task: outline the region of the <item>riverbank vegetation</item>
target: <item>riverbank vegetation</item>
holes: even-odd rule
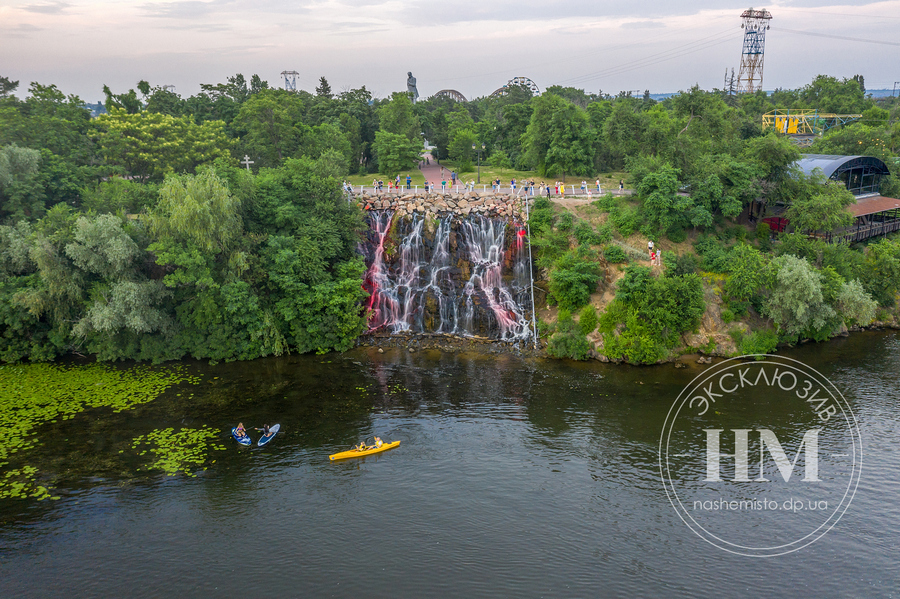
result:
[[[604,197],[583,207],[536,201],[531,220],[536,259],[555,315],[545,324],[550,354],[580,358],[592,355],[643,363],[667,359],[690,346],[723,353],[827,337],[841,329],[891,317],[900,283],[900,245],[888,239],[853,248],[792,234],[775,237],[758,219],[771,209],[785,210],[798,231],[846,224],[852,197],[839,187],[793,170],[800,151],[783,137],[760,131],[760,115],[774,108],[811,108],[864,115],[862,119],[817,138],[810,152],[874,155],[886,161],[893,174],[882,181],[883,194],[900,194],[898,101],[867,98],[861,80],[820,76],[803,88],[735,97],[693,88],[660,102],[645,96],[590,94],[572,88],[552,87],[539,97],[514,86],[504,95],[461,103],[440,96],[414,104],[402,92],[377,100],[364,87],[334,95],[326,84],[314,94],[273,89],[259,78],[237,75],[187,98],[141,81],[133,91],[105,90],[105,114],[92,118],[80,99],[35,82],[18,98],[18,82],[1,79],[0,118],[0,361],[47,361],[70,352],[91,353],[103,360],[134,359],[158,362],[187,356],[215,361],[348,348],[365,329],[363,262],[356,249],[366,229],[362,213],[340,188],[342,180],[362,183],[415,171],[423,138],[435,145],[434,155],[465,174],[478,160],[473,145],[483,147],[484,176],[506,172],[548,181],[566,176],[615,182],[625,172],[634,197]],[[651,266],[645,260],[647,239],[663,249],[663,265]]]

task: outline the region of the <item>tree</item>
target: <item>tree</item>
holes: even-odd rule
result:
[[[823,75],[819,75],[809,84],[800,91],[800,99],[810,108],[815,108],[824,113],[835,113],[842,114],[861,113],[867,106],[864,89],[858,80],[844,78],[840,80],[834,77]]]
[[[687,224],[689,212],[694,205],[689,197],[677,195],[680,184],[678,180],[679,171],[668,164],[663,164],[660,169],[645,176],[638,185],[637,189],[643,201],[643,210],[647,218],[648,224],[658,230],[665,231],[674,226],[683,226]]]
[[[19,81],[13,81],[8,78],[4,76],[0,78],[0,98],[4,98],[13,94],[19,85]]]
[[[105,107],[109,113],[114,109],[123,110],[128,114],[135,114],[140,112],[143,107],[141,102],[138,98],[134,89],[131,89],[127,92],[123,94],[113,94],[108,85],[103,85],[103,92],[106,97]],[[139,85],[146,83],[142,81]]]
[[[380,124],[380,131],[403,136],[409,141],[421,145],[422,141],[421,136],[422,130],[419,118],[416,115],[411,100],[405,92],[397,92],[392,94],[391,99],[378,107],[377,111]]]
[[[240,212],[240,201],[232,195],[224,181],[211,169],[206,169],[197,175],[169,175],[159,193],[159,202],[149,216],[150,229],[161,238],[168,238],[197,248],[206,254],[214,256],[229,251],[240,237],[243,228]]]
[[[823,275],[816,271],[806,260],[790,255],[782,255],[772,260],[771,264],[774,270],[770,295],[764,303],[764,313],[774,321],[785,339],[795,340],[805,333],[822,330],[837,314],[825,301],[822,287]]]
[[[478,141],[476,133],[470,129],[458,129],[454,131],[448,150],[450,159],[458,163],[460,172],[464,172],[470,168],[475,156],[476,152],[472,147],[478,145]]]
[[[326,78],[323,75],[319,80],[319,84],[316,88],[316,94],[318,97],[322,97],[330,99],[333,97],[331,87]]]
[[[402,135],[381,130],[377,132],[375,138],[374,151],[378,162],[379,172],[389,177],[393,177],[402,172],[415,168],[420,156],[420,142],[412,141]]]
[[[301,122],[303,103],[299,96],[285,90],[267,89],[255,94],[242,104],[234,125],[239,130],[243,132],[241,143],[242,149],[259,161],[258,166],[274,167],[279,165],[287,158],[295,156],[300,145],[301,137],[297,124]]]
[[[16,221],[23,219],[36,218],[42,215],[44,208],[44,199],[36,182],[36,178],[40,165],[41,155],[39,151],[27,148],[20,148],[14,145],[0,147],[0,214]]]
[[[113,108],[108,115],[102,115],[96,119],[96,125],[99,130],[99,141],[104,155],[109,162],[121,166],[130,174],[143,180],[162,179],[167,173],[192,172],[197,166],[209,163],[218,158],[229,156],[230,141],[224,133],[222,122],[210,121],[197,125],[190,116],[174,117],[165,114],[144,112],[130,114],[121,109]]]
[[[840,228],[851,226],[854,217],[846,207],[856,203],[854,196],[850,193],[842,183],[826,181],[820,173],[811,177],[807,181],[808,192],[795,197],[786,211],[785,216],[797,231],[834,231]]]
[[[557,96],[550,94],[545,94],[532,100],[533,111],[530,122],[521,140],[525,149],[525,159],[543,175],[572,173],[576,175],[589,176],[593,169],[593,131],[586,113],[575,105]]]

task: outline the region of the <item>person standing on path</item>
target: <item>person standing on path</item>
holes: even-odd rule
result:
[[[406,189],[409,190],[411,189],[411,176],[408,174],[407,173],[406,180]]]
[[[599,177],[596,181],[596,183],[597,193],[600,194],[601,192],[600,182]]]
[[[654,243],[651,239],[648,242],[648,252],[651,256],[651,260],[652,259],[654,247]]]

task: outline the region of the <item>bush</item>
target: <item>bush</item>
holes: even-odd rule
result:
[[[701,236],[694,245],[694,249],[702,259],[701,266],[704,271],[722,273],[727,272],[730,264],[730,250],[714,238],[706,236]]]
[[[619,203],[618,199],[611,194],[608,193],[596,201],[592,202],[592,205],[598,208],[602,212],[611,212],[617,207]]]
[[[698,265],[698,261],[695,255],[690,253],[683,254],[679,254],[675,259],[674,266],[668,272],[668,276],[683,276],[696,273]],[[668,258],[667,254],[664,258]]]
[[[751,302],[747,300],[736,300],[732,299],[732,300],[728,302],[728,308],[737,318],[741,318],[747,315]]]
[[[731,310],[727,308],[723,308],[720,313],[721,318],[724,323],[728,324],[732,322],[736,319],[735,314]]]
[[[556,358],[570,358],[576,360],[585,360],[591,348],[589,343],[577,324],[573,320],[570,312],[566,310],[560,310],[555,333],[549,338],[547,350],[549,355]]]
[[[742,355],[765,354],[770,353],[776,349],[778,341],[778,337],[774,330],[761,330],[743,336],[740,341],[739,348]]]
[[[587,305],[580,311],[578,324],[580,330],[583,335],[589,335],[596,329],[599,321],[595,308],[591,305]]]
[[[627,261],[627,257],[625,251],[620,247],[616,245],[608,245],[603,250],[603,255],[606,261],[610,263],[623,263]]]
[[[560,216],[557,222],[557,228],[561,231],[567,232],[572,230],[574,223],[574,218],[572,214],[567,212]]]
[[[610,242],[613,236],[613,232],[611,224],[607,222],[599,226],[597,230],[597,236],[600,244],[605,244]]]
[[[684,242],[687,238],[687,234],[686,230],[682,227],[677,226],[673,226],[668,229],[666,233],[666,237],[671,241],[675,243],[679,243]]]
[[[584,221],[579,221],[575,228],[574,235],[579,244],[592,245],[598,245],[604,242],[590,224]]]
[[[641,222],[638,209],[630,207],[617,207],[610,211],[609,220],[622,237],[629,237],[641,226]]]
[[[565,253],[559,260],[550,275],[550,293],[562,309],[573,310],[578,309],[589,301],[590,295],[596,288],[599,279],[600,269],[595,256],[588,250],[580,248]]]
[[[615,299],[601,319],[600,326],[604,336],[604,351],[610,358],[623,359],[635,363],[655,363],[665,358],[678,341],[681,332],[695,328],[705,309],[702,284],[696,273],[678,277],[654,278],[649,267],[631,266],[625,270],[625,276],[619,281]],[[625,324],[619,335],[614,332],[619,324]]]

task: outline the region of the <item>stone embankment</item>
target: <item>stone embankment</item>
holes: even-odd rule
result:
[[[472,191],[460,193],[386,193],[371,195],[365,193],[355,196],[358,205],[365,210],[393,210],[402,215],[411,215],[416,213],[433,218],[451,214],[461,217],[465,217],[471,214],[479,214],[491,218],[511,218],[517,220],[524,220],[525,209],[523,199],[514,195],[504,194],[482,193]]]

